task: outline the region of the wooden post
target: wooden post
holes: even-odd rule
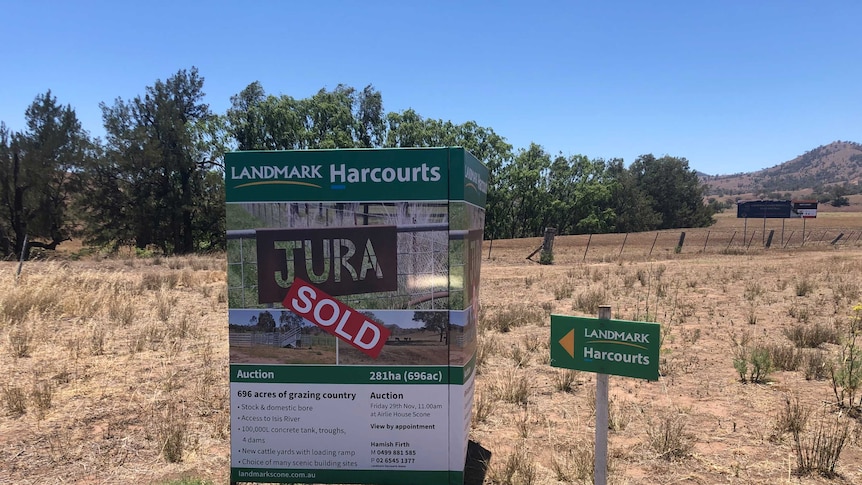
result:
[[[27,253],[28,239],[28,235],[25,234],[21,252],[19,260],[19,265],[16,274],[15,280],[16,285],[21,273],[24,260]]]
[[[491,255],[493,243],[493,239],[491,239],[489,243],[489,248],[488,257],[489,261],[491,259]]]
[[[607,485],[607,480],[608,434],[609,422],[609,374],[598,373],[596,376],[596,405],[595,450],[594,481],[595,485]],[[602,305],[599,307],[598,318],[604,320],[611,319],[611,306],[607,305]]]
[[[625,245],[627,240],[628,233],[626,233],[624,239],[624,240],[621,246],[618,257],[621,257]]]
[[[708,231],[706,236],[703,249],[703,253],[705,254],[707,249],[707,245],[708,241],[711,231]]]
[[[727,246],[725,251],[729,250],[730,245],[732,244],[733,240],[734,239],[737,232],[738,231],[734,231],[730,240]]]
[[[656,244],[657,239],[659,234],[659,232],[657,232],[650,250],[648,256],[652,256],[651,255]]]
[[[807,218],[803,217],[803,221],[802,238],[801,247],[804,246],[805,240],[805,235],[806,219]]]
[[[772,243],[775,230],[774,229],[770,230],[770,231],[766,240],[765,246],[766,248],[770,248]]]
[[[752,243],[753,239],[756,235],[756,230],[754,230],[752,234],[752,236],[745,245],[746,251],[749,247],[750,249],[750,244]]]
[[[795,230],[793,230],[790,235],[784,243],[783,249],[784,248],[786,248],[795,232]]]
[[[684,243],[686,235],[687,234],[683,231],[680,236],[678,242],[678,244],[674,251],[679,254],[682,250]]]
[[[590,232],[588,240],[585,250],[585,252],[583,257],[583,261],[585,261],[590,244],[592,235]]]
[[[540,264],[553,264],[553,248],[554,240],[556,229],[552,227],[546,227],[545,229],[541,252],[540,257]]]

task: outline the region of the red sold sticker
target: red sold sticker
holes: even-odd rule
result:
[[[299,278],[295,278],[287,294],[282,303],[285,308],[302,317],[373,358],[377,358],[390,335],[390,330],[368,319],[358,311],[344,304]]]

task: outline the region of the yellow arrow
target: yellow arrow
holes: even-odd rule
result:
[[[574,359],[574,330],[570,330],[564,337],[559,340],[559,342],[561,345],[568,353]]]

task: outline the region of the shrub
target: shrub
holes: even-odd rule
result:
[[[161,453],[169,463],[176,463],[182,461],[183,454],[187,429],[187,418],[174,401],[169,401],[164,411],[157,421],[156,427],[158,440],[161,447]]]
[[[554,376],[554,386],[558,391],[567,392],[571,392],[576,381],[579,373],[578,371],[569,369],[559,369]]]
[[[502,400],[513,404],[526,405],[531,393],[530,382],[526,375],[522,373],[518,374],[513,370],[509,370],[495,385],[495,389],[498,397]]]
[[[848,409],[855,413],[862,407],[862,397],[860,391],[862,387],[862,347],[857,340],[862,332],[862,303],[853,308],[854,314],[848,325],[843,329],[843,336],[836,363],[830,370],[834,392],[839,405]]]
[[[770,358],[775,368],[784,371],[796,371],[802,363],[803,357],[803,352],[791,345],[772,344],[767,347],[769,352]]]
[[[10,329],[7,335],[8,342],[10,353],[15,357],[26,357],[30,354],[31,346],[33,339],[33,332],[31,328],[22,322]]]
[[[508,457],[504,460],[502,470],[492,466],[490,473],[490,478],[493,483],[504,485],[530,485],[534,483],[536,479],[536,468],[533,460],[528,454],[526,446],[521,445],[516,447]]]
[[[800,401],[798,396],[785,396],[784,405],[778,415],[776,422],[776,433],[781,434],[788,432],[796,434],[800,433],[804,430],[810,415],[810,410],[805,407]]]
[[[806,380],[824,380],[830,376],[831,364],[825,352],[819,349],[807,354],[805,358],[805,363],[804,376]]]
[[[26,411],[26,395],[24,389],[16,386],[10,386],[4,385],[0,390],[0,394],[2,397],[4,407],[8,415],[15,417],[23,415]]]
[[[832,417],[825,415],[821,415],[811,433],[804,433],[800,430],[793,432],[794,444],[797,461],[797,475],[808,475],[815,472],[830,478],[836,476],[835,469],[842,451],[852,433],[852,422],[839,413]]]
[[[806,277],[803,277],[802,279],[795,282],[795,292],[796,296],[803,297],[810,293],[814,288],[814,283]]]
[[[589,314],[596,314],[600,305],[604,304],[606,299],[606,293],[604,288],[588,289],[577,296],[573,305],[573,309],[582,311]]]
[[[670,461],[676,458],[682,458],[688,455],[693,446],[693,438],[686,430],[686,418],[684,414],[674,411],[666,411],[659,416],[657,422],[650,418],[647,424],[648,447],[658,454],[658,456]]]
[[[800,323],[790,325],[783,330],[784,335],[794,343],[797,347],[806,348],[816,348],[825,343],[839,343],[839,336],[837,331],[834,327],[820,323],[812,325],[807,325]]]
[[[731,337],[734,341],[735,346],[734,353],[733,365],[739,375],[741,382],[762,383],[766,382],[768,375],[773,369],[773,365],[769,348],[763,345],[749,346],[749,342],[750,336],[745,333],[739,341],[733,336]]]
[[[522,304],[518,305],[511,305],[494,313],[489,316],[485,316],[482,323],[487,328],[491,328],[505,333],[516,327],[526,326],[531,324],[542,326],[546,317],[544,311],[533,304]]]

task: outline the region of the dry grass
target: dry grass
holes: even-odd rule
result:
[[[663,323],[662,379],[654,383],[611,376],[610,482],[631,485],[667,483],[862,484],[862,440],[847,412],[838,417],[829,372],[840,348],[829,330],[846,327],[862,286],[862,245],[811,245],[766,251],[758,248],[700,251],[710,230],[709,246],[727,245],[731,231],[740,229],[734,241],[742,240],[741,223],[728,218],[709,230],[687,230],[686,247],[675,253],[679,231],[662,232],[650,256],[656,234],[630,234],[620,257],[623,235],[595,236],[584,259],[586,236],[558,237],[553,265],[540,265],[523,260],[540,240],[494,241],[492,257],[482,261],[480,340],[471,439],[492,452],[486,484],[532,484],[589,483],[592,476],[595,378],[591,373],[566,371],[548,366],[550,313],[594,316],[594,305],[610,304],[615,318]],[[0,471],[0,483],[166,483],[185,476],[227,485],[229,465],[226,299],[223,257],[205,257],[27,263],[16,286],[13,263],[0,263]],[[742,383],[734,366],[731,333],[739,337],[750,332],[750,349],[761,344],[775,366],[762,384]],[[841,444],[840,457],[825,456],[821,473],[811,443]],[[862,229],[862,217],[841,215],[840,225],[846,234]],[[820,214],[807,228],[819,231],[829,227],[829,214]],[[825,417],[802,424],[805,409],[824,409]],[[799,445],[786,437],[801,427]],[[729,232],[725,241],[716,238],[716,230]],[[848,426],[847,438],[835,423]]]
[[[153,265],[151,260],[114,260],[25,263],[21,278],[16,285],[12,264],[0,264],[0,397],[0,483],[164,483],[183,476],[195,476],[226,484],[229,450],[227,360],[226,298],[218,298],[224,285],[223,257],[163,258],[165,264]]]

